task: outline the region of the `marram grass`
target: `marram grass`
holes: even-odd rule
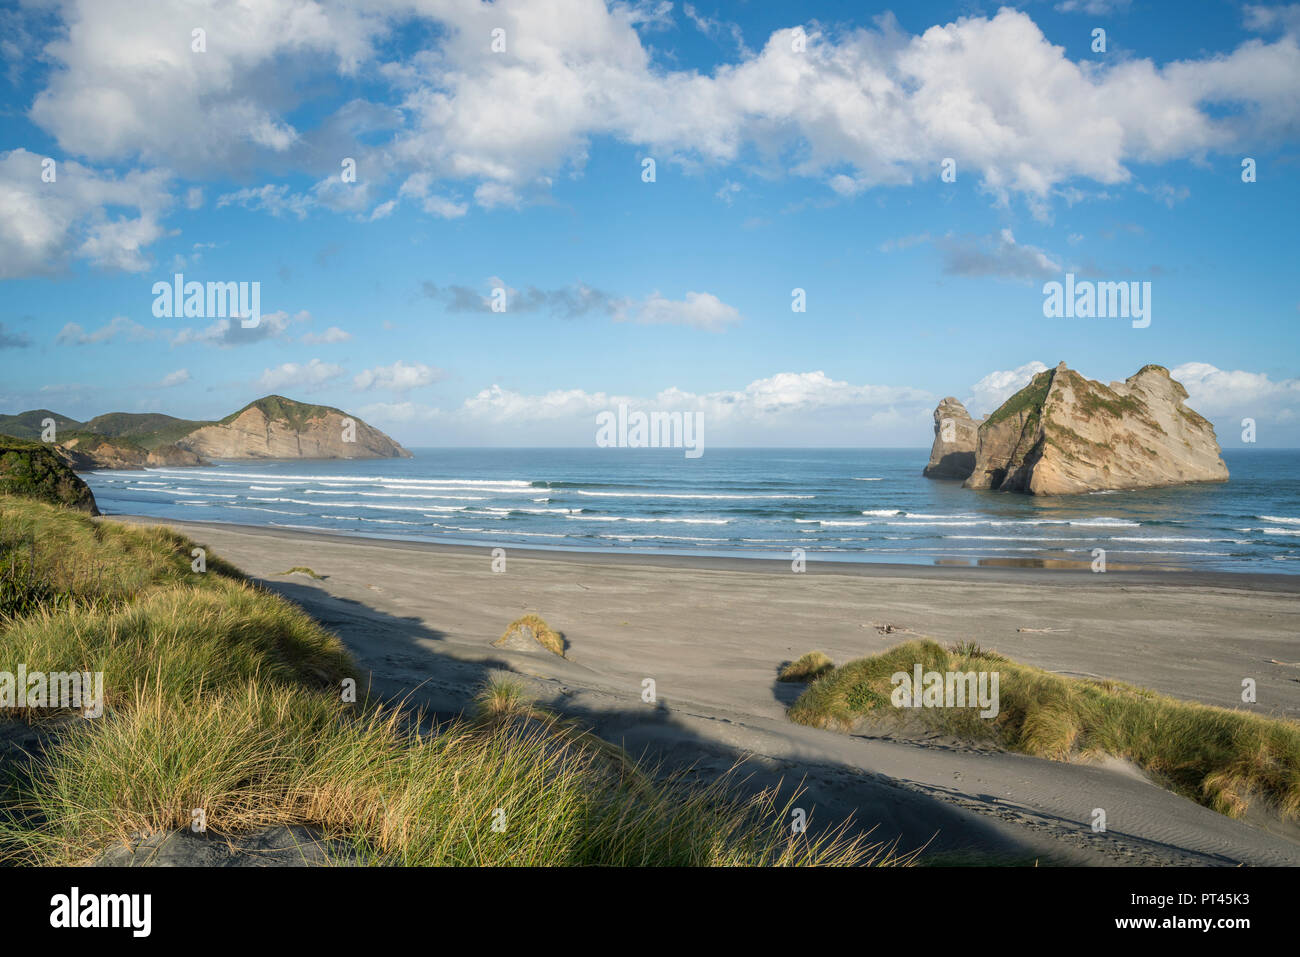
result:
[[[785,665],[779,672],[778,680],[783,682],[804,683],[811,681],[834,669],[834,665],[832,660],[824,653],[820,651],[812,651],[803,655],[798,659]]]
[[[1031,755],[1061,761],[1107,755],[1127,759],[1186,796],[1226,815],[1239,818],[1256,799],[1288,819],[1300,819],[1300,723],[1180,700],[1117,681],[1068,678],[1016,662],[969,644],[948,649],[928,639],[902,644],[878,655],[849,662],[814,681],[788,711],[790,719],[804,724],[848,730],[866,719],[888,723],[902,718],[922,722],[927,729],[968,740],[986,742]],[[917,663],[927,672],[999,672],[999,714],[990,720],[979,717],[979,707],[894,709],[890,677],[897,672],[912,674]]]
[[[433,728],[405,709],[344,701],[339,689],[356,671],[341,643],[295,605],[253,585],[211,553],[204,574],[191,571],[192,542],[168,531],[127,527],[10,496],[0,496],[0,560],[19,547],[41,574],[15,579],[15,595],[28,583],[47,583],[61,599],[29,593],[0,624],[0,670],[103,671],[106,714],[51,725],[51,743],[20,766],[10,765],[0,791],[0,863],[83,864],[141,835],[189,827],[192,810],[202,808],[210,834],[232,835],[275,825],[307,825],[335,843],[341,861],[414,865],[829,865],[911,863],[911,858],[841,827],[792,833],[788,806],[778,807],[773,791],[743,798],[729,777],[702,786],[640,767],[622,750],[531,704],[520,687],[497,681],[483,690],[475,715]]]
[[[531,613],[518,618],[507,627],[505,631],[495,644],[502,645],[518,630],[527,629],[531,632],[533,638],[541,647],[561,657],[565,657],[565,644],[562,635],[549,626],[540,616]]]

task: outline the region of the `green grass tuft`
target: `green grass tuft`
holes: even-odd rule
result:
[[[1239,818],[1256,799],[1287,819],[1300,819],[1300,723],[1179,700],[1118,681],[1069,678],[1013,661],[969,643],[946,649],[930,640],[902,644],[879,655],[850,662],[817,679],[788,710],[789,718],[802,724],[848,730],[864,721],[920,720],[929,730],[1059,761],[1108,755],[1130,760],[1174,790],[1224,814]],[[978,707],[895,709],[891,702],[891,676],[899,671],[911,675],[917,663],[927,672],[998,672],[1000,713],[992,719],[981,718]]]
[[[807,683],[834,669],[833,661],[821,651],[813,651],[805,654],[798,659],[785,665],[779,673],[778,680],[784,682]]]
[[[839,828],[792,833],[789,805],[778,807],[773,791],[742,799],[728,775],[704,786],[638,766],[625,752],[527,701],[522,687],[506,679],[484,690],[476,716],[429,729],[421,716],[399,708],[344,701],[339,689],[357,671],[340,642],[295,605],[249,583],[239,572],[210,554],[205,575],[190,570],[191,541],[171,532],[101,522],[52,506],[0,496],[0,525],[14,541],[39,543],[28,558],[65,598],[34,595],[0,624],[0,670],[103,671],[104,716],[49,724],[49,743],[20,764],[10,764],[0,796],[0,863],[84,864],[143,835],[188,827],[194,809],[203,809],[210,833],[231,836],[274,825],[306,825],[344,848],[340,861],[416,865],[712,865],[907,864],[912,859]]]

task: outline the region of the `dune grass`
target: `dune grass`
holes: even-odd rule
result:
[[[820,651],[812,651],[803,655],[798,659],[785,665],[778,674],[778,680],[783,682],[804,683],[812,681],[833,669],[834,665],[832,660],[824,653]]]
[[[540,616],[531,613],[518,618],[507,627],[505,631],[495,644],[502,645],[515,633],[523,629],[528,629],[536,642],[547,650],[561,657],[565,657],[565,645],[563,636],[548,625]]]
[[[296,574],[303,574],[313,579],[322,580],[326,577],[317,573],[311,568],[307,566],[294,566],[278,574],[285,576]]]
[[[917,720],[930,730],[1058,761],[1111,755],[1130,760],[1174,790],[1228,816],[1240,817],[1256,799],[1287,819],[1300,819],[1300,723],[1184,701],[1118,681],[1068,678],[1016,662],[970,644],[948,648],[928,640],[904,643],[879,655],[850,662],[816,679],[787,712],[798,723],[848,730],[865,721]],[[1000,714],[988,720],[979,716],[979,707],[898,709],[891,704],[892,674],[911,673],[917,663],[927,672],[998,672]]]
[[[408,709],[344,701],[340,683],[356,671],[341,644],[298,607],[247,582],[235,569],[209,554],[206,575],[190,571],[191,542],[173,533],[97,522],[66,509],[0,498],[0,527],[38,543],[30,558],[68,598],[52,604],[41,599],[0,623],[0,669],[103,671],[106,709],[103,717],[55,722],[48,747],[7,769],[0,795],[0,863],[83,864],[138,836],[188,827],[194,809],[203,809],[209,833],[228,836],[275,825],[305,825],[348,850],[339,860],[408,865],[798,865],[911,863],[843,827],[795,833],[772,791],[745,798],[727,776],[703,786],[638,767],[624,751],[531,704],[522,688],[503,681],[485,688],[475,715],[434,727]],[[102,575],[77,575],[77,561],[95,562]],[[44,721],[45,714],[7,713],[8,717]],[[46,542],[62,550],[57,560],[46,553]]]

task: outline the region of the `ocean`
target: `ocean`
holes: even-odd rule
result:
[[[1229,483],[1051,498],[963,490],[959,484],[922,479],[927,450],[711,449],[695,460],[669,449],[425,449],[408,459],[349,461],[239,461],[198,468],[92,472],[84,475],[104,513],[127,513],[174,520],[200,520],[495,547],[673,553],[790,559],[801,548],[808,560],[927,564],[1052,566],[1093,562],[1095,549],[1104,549],[1107,566],[1300,573],[1300,450],[1234,450],[1223,453],[1232,477]]]

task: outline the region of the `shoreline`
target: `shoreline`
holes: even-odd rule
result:
[[[1048,570],[811,565],[798,575],[784,562],[509,550],[504,572],[492,571],[490,549],[216,523],[172,522],[113,515],[106,520],[171,527],[240,568],[257,583],[298,604],[344,642],[372,693],[443,719],[466,712],[485,681],[504,676],[525,686],[528,697],[655,765],[713,779],[743,760],[742,778],[757,786],[803,787],[801,801],[819,821],[852,820],[907,849],[1011,861],[1099,865],[1300,865],[1300,827],[1254,805],[1244,820],[1234,820],[1163,788],[1128,762],[1058,762],[946,740],[831,731],[791,723],[785,712],[803,688],[775,680],[781,665],[817,648],[839,665],[923,636],[945,645],[966,641],[1064,676],[1113,678],[1186,700],[1300,721],[1300,608],[1295,581],[1258,582],[1248,575],[1064,574]],[[537,613],[564,636],[566,656],[494,644],[511,620]],[[1257,678],[1259,705],[1242,706],[1240,675]],[[1109,809],[1111,829],[1094,834],[1090,815],[1097,806]],[[648,677],[657,691],[651,704],[641,697]],[[287,572],[308,565],[320,578]]]
[[[957,580],[967,576],[975,581],[1022,583],[1039,579],[1099,584],[1234,588],[1300,594],[1300,574],[1181,569],[1149,569],[1112,563],[1104,573],[1092,573],[1089,564],[1060,562],[1048,567],[1020,563],[1034,560],[1008,559],[982,559],[983,564],[904,563],[840,559],[818,560],[815,549],[809,549],[805,574],[882,578]],[[177,524],[238,530],[243,533],[384,546],[439,554],[483,557],[497,547],[505,548],[508,555],[573,563],[692,568],[772,574],[783,564],[789,574],[789,556],[723,556],[617,549],[593,550],[494,543],[478,545],[384,537],[376,534],[329,531],[193,519],[178,520],[124,513],[106,513],[100,518],[139,524]]]

